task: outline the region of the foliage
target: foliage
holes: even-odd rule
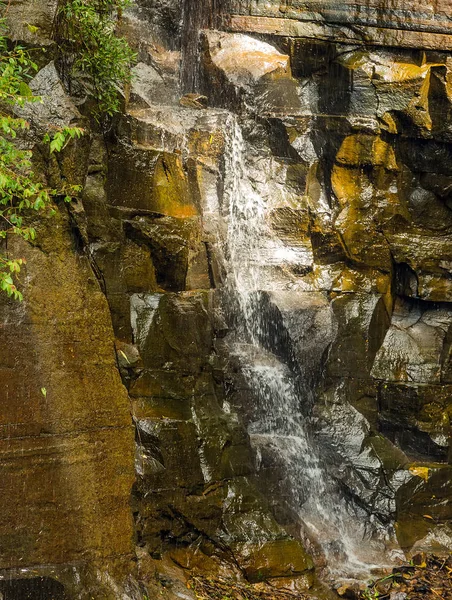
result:
[[[93,112],[98,122],[104,114],[111,116],[120,109],[120,99],[119,90],[131,80],[131,67],[135,59],[135,55],[125,39],[116,35],[116,24],[124,9],[130,4],[131,0],[61,0],[59,15],[58,41],[65,60],[69,62],[69,79],[75,79],[83,83],[85,88],[95,100],[97,107]]]
[[[26,221],[32,210],[36,212],[50,210],[52,197],[63,195],[68,202],[71,194],[78,191],[75,185],[71,188],[56,190],[48,188],[37,180],[32,169],[32,152],[24,148],[20,142],[21,136],[30,126],[26,120],[12,116],[12,112],[15,107],[21,107],[30,102],[39,102],[40,98],[35,96],[26,82],[38,68],[31,59],[26,49],[18,45],[8,48],[6,33],[5,19],[0,18],[0,239],[5,247],[7,235],[17,235],[26,240],[35,240],[36,230]],[[16,299],[22,300],[22,294],[16,287],[14,281],[26,260],[19,258],[10,258],[7,253],[1,253],[0,258],[0,289]],[[46,135],[45,141],[50,144],[50,153],[59,152],[71,139],[82,136],[83,130],[77,127],[64,127]]]
[[[299,600],[308,600],[308,596],[283,589],[278,589],[267,583],[260,583],[256,586],[251,584],[221,577],[213,579],[200,576],[193,576],[187,584],[187,587],[193,591],[198,600],[294,600],[295,598]]]
[[[31,125],[24,119],[13,115],[16,108],[31,102],[40,102],[41,98],[34,96],[27,82],[37,70],[37,66],[31,59],[27,49],[17,44],[8,47],[5,19],[0,16],[0,240],[5,248],[9,235],[17,235],[26,240],[35,240],[36,232],[30,221],[32,212],[53,211],[51,204],[54,196],[62,196],[67,201],[79,190],[78,186],[57,189],[52,189],[39,182],[32,169],[32,152],[24,147],[24,135]],[[96,101],[95,117],[100,121],[102,114],[112,116],[120,107],[118,88],[130,81],[130,68],[135,56],[125,40],[115,35],[116,22],[121,13],[129,4],[130,0],[61,0],[59,13],[61,37],[58,41],[61,49],[69,58],[71,65],[71,77],[81,79]],[[25,260],[21,258],[11,258],[4,251],[0,256],[0,290],[21,301],[22,295],[15,285],[15,281]],[[48,146],[49,155],[62,151],[71,140],[82,136],[83,130],[78,127],[53,128],[51,126],[42,141]],[[0,10],[5,6],[0,0]]]
[[[403,564],[392,569],[392,573],[375,581],[370,582],[367,588],[359,593],[358,597],[363,600],[389,600],[389,598],[398,597],[409,598],[413,600],[432,600],[452,598],[452,554],[443,556],[427,555],[423,553],[419,553],[413,556],[409,564]]]

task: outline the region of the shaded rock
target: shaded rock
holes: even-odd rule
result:
[[[221,403],[224,407],[222,388],[216,386],[213,378],[206,373],[197,380],[193,393],[192,417],[197,429],[200,442],[200,453],[202,457],[204,474],[206,481],[224,480],[251,474],[253,470],[253,462],[248,437],[245,430],[241,424],[231,412],[223,412]]]
[[[16,111],[24,118],[31,119],[34,125],[38,125],[47,132],[49,126],[61,127],[79,124],[82,118],[80,113],[66,92],[61,81],[55,66],[54,62],[50,62],[36,74],[36,75],[30,82],[30,87],[34,94],[41,97],[42,102],[25,104]]]
[[[452,225],[452,212],[442,201],[438,199],[434,193],[419,186],[413,190],[409,196],[409,209],[414,222],[417,226],[432,230],[443,231],[449,229]]]
[[[119,367],[128,369],[131,368],[135,368],[141,365],[141,358],[138,349],[135,345],[124,343],[116,339],[115,344]]]
[[[5,14],[8,26],[8,35],[14,40],[18,40],[23,41],[29,44],[47,46],[53,43],[52,34],[52,28],[58,9],[58,0],[35,0],[25,3],[20,0],[13,0],[8,4],[8,9]]]
[[[451,413],[450,398],[452,390],[450,386],[432,385],[417,385],[412,383],[402,384],[389,382],[381,385],[379,393],[380,419],[381,430],[391,439],[412,456],[418,456],[438,460],[447,460],[447,454],[450,443],[450,431]]]
[[[397,512],[396,531],[400,545],[406,551],[411,549],[416,542],[416,549],[422,551],[429,547],[436,547],[436,551],[443,551],[449,547],[451,536],[452,506],[450,499],[450,466],[433,466],[427,466],[425,476],[416,475],[407,483],[399,489],[397,496]]]
[[[344,584],[336,589],[336,593],[341,597],[353,600],[357,600],[361,598],[361,594],[365,589],[366,587],[364,583],[355,582],[350,584]]]
[[[129,95],[128,104],[135,109],[139,107],[145,108],[154,104],[171,104],[175,102],[176,96],[175,82],[164,73],[156,66],[143,62],[139,62],[132,70],[132,82]]]
[[[106,289],[107,297],[114,294],[131,294],[156,290],[157,286],[154,266],[148,249],[129,240],[125,240],[122,244],[116,242],[92,245],[91,250],[97,265],[102,274]]]
[[[450,234],[433,236],[411,231],[402,231],[396,232],[387,232],[385,236],[394,259],[399,264],[409,266],[415,275],[416,279],[415,287],[408,294],[428,301],[449,302],[452,297],[452,280],[450,263],[452,238]]]
[[[2,300],[5,321],[1,328],[2,349],[12,348],[6,363],[2,351],[2,385],[0,438],[2,470],[6,475],[0,484],[3,504],[0,526],[0,566],[8,579],[14,578],[13,568],[20,568],[23,578],[31,566],[35,576],[41,574],[64,579],[74,594],[83,588],[105,598],[115,598],[111,589],[96,579],[95,572],[103,573],[108,569],[113,583],[119,587],[132,571],[130,562],[133,554],[129,499],[134,476],[132,465],[133,433],[131,427],[127,395],[118,373],[108,306],[87,260],[74,252],[67,218],[62,210],[49,222],[41,221],[39,229],[40,249],[23,243],[14,250],[27,258],[28,275],[25,281],[25,303],[13,305]],[[40,565],[54,565],[52,574]],[[73,572],[74,564],[78,565],[78,582]]]
[[[137,433],[138,449],[136,464],[137,472],[146,483],[146,487],[156,492],[163,491],[168,485],[167,481],[171,481],[172,489],[185,488],[193,492],[204,483],[198,452],[198,444],[193,423],[168,419],[160,420],[141,419],[138,423]]]
[[[179,103],[182,106],[198,109],[203,109],[207,108],[208,98],[202,95],[194,93],[190,93],[192,94],[187,94],[180,98]]]
[[[277,540],[260,545],[257,549],[251,545],[239,547],[241,548],[236,547],[234,553],[240,564],[245,571],[247,579],[252,582],[256,582],[272,578],[287,577],[296,577],[305,574],[313,569],[313,564],[311,558],[307,556],[300,543],[295,540]],[[308,577],[306,584],[306,588],[310,587],[313,579]]]
[[[368,378],[376,355],[384,339],[390,323],[390,319],[382,296],[375,294],[362,295],[358,294],[344,294],[335,298],[331,304],[338,324],[338,332],[329,352],[326,367],[328,375],[339,376],[349,375],[355,378]]]
[[[199,222],[197,218],[185,219],[166,216],[152,219],[148,217],[136,217],[132,220],[126,221],[126,233],[138,241],[145,244],[149,247],[155,269],[156,280],[161,288],[171,291],[185,290],[190,259],[195,252],[199,241]]]
[[[155,271],[150,252],[147,248],[134,243],[130,240],[124,240],[122,243],[118,242],[92,243],[89,248],[92,261],[96,268],[98,276],[102,283],[109,304],[116,337],[125,341],[132,341],[129,297],[131,294],[158,289]]]
[[[149,323],[149,328],[140,335],[138,343],[145,367],[155,369],[178,369],[183,372],[190,373],[198,373],[205,361],[212,347],[212,325],[208,309],[209,303],[209,294],[201,292],[179,294],[166,294],[161,297],[154,315]]]

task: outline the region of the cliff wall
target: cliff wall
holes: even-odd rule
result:
[[[232,352],[236,322],[224,307],[226,196],[231,112],[242,127],[249,185],[263,200],[271,234],[287,251],[262,282],[262,313],[274,327],[270,351],[284,359],[310,392],[299,398],[331,476],[365,521],[391,533],[403,550],[445,550],[450,542],[450,429],[452,372],[452,49],[447,6],[404,3],[247,2],[207,3],[194,7],[191,2],[139,0],[123,16],[119,27],[139,54],[130,96],[112,130],[103,137],[94,131],[65,155],[57,170],[84,185],[82,197],[68,209],[61,206],[55,221],[40,223],[37,245],[20,247],[27,260],[23,305],[3,301],[2,335],[1,466],[5,473],[0,526],[0,570],[20,591],[21,579],[36,576],[37,591],[59,578],[70,598],[141,597],[143,585],[173,597],[192,597],[183,584],[183,573],[242,574],[252,581],[270,578],[275,585],[306,591],[313,583],[313,561],[321,568],[323,554],[294,511],[290,471],[262,437],[249,435],[262,407]],[[8,14],[14,38],[51,47],[49,23],[56,8],[53,3],[12,1]],[[38,93],[63,99],[51,113],[65,108],[61,118],[82,119],[49,62],[36,77]],[[18,22],[39,26],[35,34]]]

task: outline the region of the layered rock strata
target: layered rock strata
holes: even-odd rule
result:
[[[171,561],[185,571],[244,574],[251,582],[268,577],[277,585],[306,589],[312,584],[313,563],[304,548],[319,556],[314,542],[300,535],[300,522],[292,503],[290,474],[273,453],[246,430],[259,416],[259,402],[229,350],[235,323],[223,310],[225,212],[223,203],[231,112],[235,114],[243,132],[249,185],[262,198],[271,235],[285,249],[262,283],[262,308],[272,329],[273,351],[302,381],[300,404],[321,448],[329,474],[369,520],[388,530],[394,525],[400,546],[409,553],[417,547],[444,550],[450,540],[450,453],[452,302],[451,46],[448,21],[439,7],[353,5],[353,10],[320,3],[239,2],[211,5],[184,13],[179,2],[139,2],[124,15],[121,27],[139,53],[129,104],[108,140],[96,135],[64,160],[71,177],[84,182],[83,196],[67,215],[63,206],[55,221],[41,223],[38,246],[19,249],[28,258],[24,305],[4,303],[3,340],[2,458],[5,506],[0,517],[0,568],[16,580],[36,572],[43,578],[61,578],[69,597],[139,597],[141,591],[127,576],[136,573],[129,562],[136,542],[141,565]],[[13,27],[16,38],[48,45],[47,11],[56,7],[11,3],[11,15],[26,13],[27,22],[40,27],[32,41],[30,28]],[[181,76],[186,89],[208,96],[209,109],[179,107]],[[56,87],[54,66],[46,65],[34,84]],[[141,569],[141,579],[151,590],[154,566]],[[136,433],[135,476],[132,461],[131,419]],[[167,577],[168,594],[177,597],[176,584]],[[35,589],[53,584],[42,578]]]

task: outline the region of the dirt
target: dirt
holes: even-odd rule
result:
[[[367,584],[354,584],[342,586],[336,590],[337,598],[344,598],[350,600],[452,600],[452,554],[447,557],[440,557],[421,553],[414,556],[410,562],[393,568],[392,572]],[[195,576],[189,580],[187,587],[192,590],[198,600],[314,600],[316,594],[295,592],[283,589],[277,589],[269,581],[253,585],[224,578],[211,578]]]

